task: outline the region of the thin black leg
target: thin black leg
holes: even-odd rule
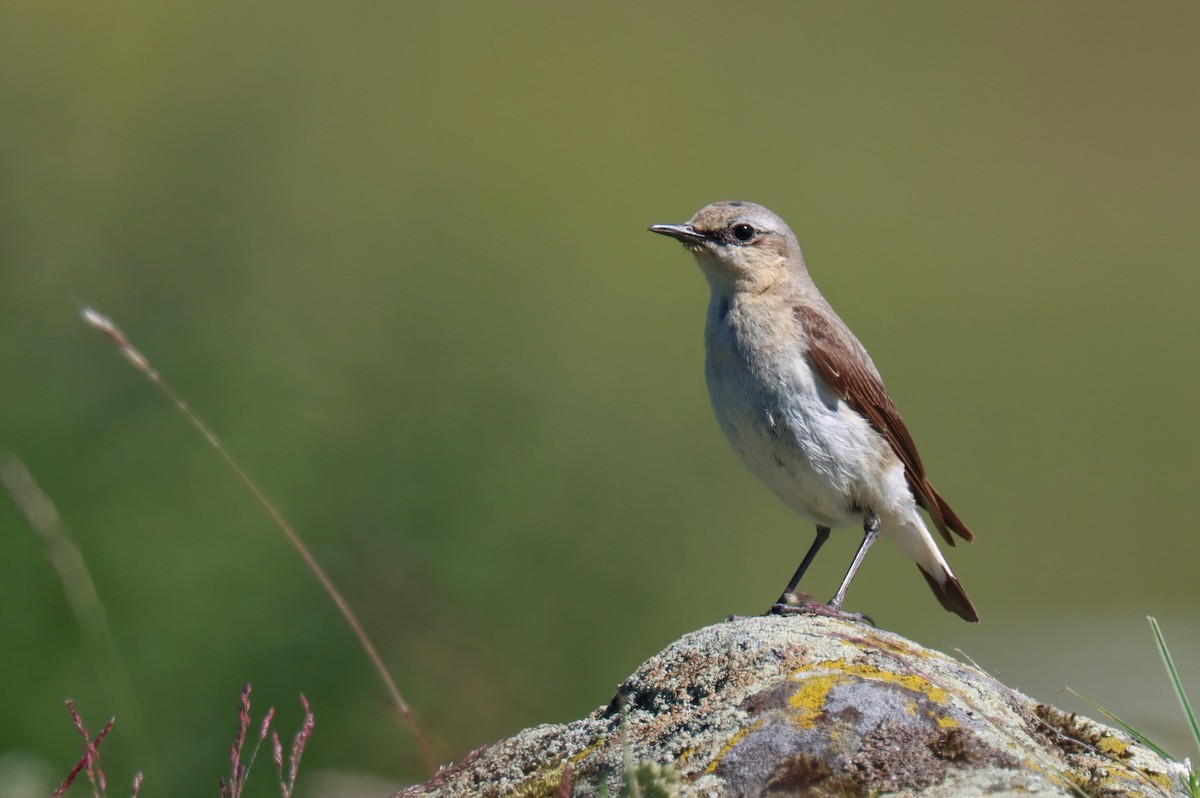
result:
[[[796,588],[799,582],[819,551],[830,535],[830,527],[817,526],[815,539],[784,591],[776,603],[776,606],[788,606]]]

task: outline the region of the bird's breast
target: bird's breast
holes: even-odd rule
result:
[[[880,445],[887,445],[866,421],[825,384],[807,359],[803,332],[787,306],[778,313],[733,299],[726,304],[715,297],[706,322],[706,379],[715,416],[725,436],[749,470],[765,482],[790,508],[827,526],[846,524],[863,507],[862,487],[878,469],[888,466]]]

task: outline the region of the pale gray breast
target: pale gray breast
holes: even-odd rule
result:
[[[784,349],[776,339],[768,345],[761,340],[765,332],[762,325],[748,324],[745,315],[718,298],[711,304],[706,326],[706,378],[714,412],[723,431],[735,449],[752,471],[768,481],[773,479],[771,473],[781,468],[793,472],[792,461],[813,455],[805,450],[805,442],[812,438],[803,410],[804,396],[817,397],[815,378],[803,359],[798,340]]]
[[[866,453],[874,448],[870,428],[820,381],[803,355],[803,343],[794,336],[782,335],[764,325],[748,325],[735,308],[725,311],[719,299],[710,309],[706,327],[706,377],[714,411],[720,427],[745,465],[795,510],[824,524],[842,523],[853,504]],[[765,344],[760,337],[765,335],[771,338]]]

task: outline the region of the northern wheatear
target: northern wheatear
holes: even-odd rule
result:
[[[979,615],[938,548],[917,508],[923,508],[946,541],[953,546],[952,532],[970,542],[972,533],[930,484],[916,448],[867,351],[819,292],[809,275],[796,236],[776,214],[754,203],[730,201],[708,205],[685,224],[658,224],[648,229],[679,240],[696,258],[711,288],[705,331],[707,384],[718,424],[745,465],[795,511],[817,523],[816,538],[773,610],[778,611],[831,611],[840,615],[847,588],[879,533],[893,540],[917,565],[943,607],[974,623]],[[866,534],[835,596],[825,605],[798,602],[795,587],[834,527],[860,521]]]

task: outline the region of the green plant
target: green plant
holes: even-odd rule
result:
[[[1176,757],[1146,735],[1104,707],[1073,690],[1069,690],[1075,695],[1085,701],[1131,736],[1164,759],[1177,763],[1180,771],[1178,775],[1181,786],[1191,798],[1200,798],[1200,775],[1188,757],[1180,759]],[[1193,707],[1187,695],[1159,624],[1153,616],[1146,616],[1155,638],[1155,642],[1166,669],[1174,691],[1186,718],[1193,740],[1200,754],[1200,727]]]
[[[1200,754],[1200,727],[1193,707],[1187,695],[1157,620],[1152,616],[1147,617],[1154,635],[1156,644],[1177,698],[1187,721],[1198,754]],[[1185,758],[1182,762],[1186,768],[1186,773],[1181,779],[1191,798],[1200,798],[1200,775],[1191,764],[1190,759]]]

